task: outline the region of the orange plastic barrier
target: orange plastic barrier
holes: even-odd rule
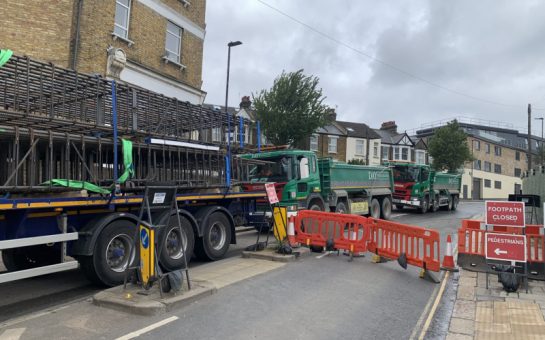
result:
[[[370,226],[370,238],[368,246],[369,251],[386,258],[397,259],[401,253],[405,253],[409,264],[420,267],[426,270],[438,272],[440,269],[440,235],[438,231],[415,226],[407,225],[385,220],[369,218]]]
[[[473,220],[462,220],[462,225],[458,232],[458,250],[459,254],[475,255],[485,257],[485,233],[487,232],[484,228],[484,222]],[[545,237],[543,234],[543,226],[539,225],[526,225],[527,254],[528,263],[545,263],[544,255]],[[501,233],[522,234],[522,228],[498,226],[489,226],[488,233]]]
[[[368,221],[365,217],[354,215],[322,212],[318,211],[305,210],[299,211],[295,219],[296,241],[302,244],[316,246],[326,247],[330,246],[337,250],[346,250],[352,252],[363,252],[367,251],[368,232]]]

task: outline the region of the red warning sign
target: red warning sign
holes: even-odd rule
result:
[[[527,262],[526,251],[526,237],[523,235],[503,234],[493,233],[486,233],[485,252],[487,259],[501,260],[506,261]]]
[[[266,183],[265,186],[266,191],[268,198],[270,204],[274,204],[279,202],[275,188],[275,184],[273,183]]]
[[[491,201],[485,201],[486,216],[485,223],[489,225],[519,227],[525,227],[525,207],[524,202]]]

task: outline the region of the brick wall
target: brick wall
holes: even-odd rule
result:
[[[484,162],[491,162],[491,172],[494,173],[494,164],[498,164],[501,165],[501,174],[508,176],[515,176],[515,168],[521,169],[521,173],[527,170],[526,153],[523,151],[513,149],[501,144],[496,144],[473,137],[468,137],[468,145],[472,151],[474,158],[481,161],[481,170],[485,170]],[[501,147],[501,156],[496,156],[495,151],[495,146]],[[486,153],[486,144],[490,145],[490,152]],[[477,150],[476,141],[480,141],[480,150]],[[516,153],[519,152],[519,160],[516,160]],[[471,163],[467,167],[471,168]]]
[[[181,72],[180,67],[170,63],[165,63],[162,59],[165,49],[166,28],[167,20],[151,9],[136,0],[132,1],[128,38],[135,43],[130,48],[127,42],[112,37],[115,14],[115,1],[95,0],[84,0],[82,9],[79,50],[78,51],[78,71],[105,75],[107,64],[107,48],[111,46],[121,48],[126,52],[128,60],[172,79],[200,89],[202,80],[203,41],[184,29],[182,40],[182,54],[181,61],[187,68]],[[3,4],[3,28],[0,37],[0,47],[13,49],[16,54],[25,55],[44,61],[51,61],[60,66],[69,67],[71,55],[71,41],[75,36],[75,8],[77,1],[71,0],[41,1],[38,7],[35,2],[14,0],[7,0],[7,4]],[[181,0],[163,0],[164,4],[182,14],[202,28],[205,28],[205,0],[191,0],[191,5],[184,9]]]
[[[337,160],[341,161],[346,162],[346,152],[347,136],[338,136],[337,143],[337,153],[329,153],[328,149],[329,141],[329,136],[326,134],[319,134],[318,143],[318,149],[317,153],[318,157],[331,157]]]
[[[72,19],[75,0],[40,1],[38,6],[35,1],[4,0],[0,6],[2,14],[2,32],[0,36],[0,47],[10,49],[19,55],[27,55],[32,58],[48,62],[52,62],[63,67],[69,67],[70,46]]]

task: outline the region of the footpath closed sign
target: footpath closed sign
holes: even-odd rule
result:
[[[524,202],[491,201],[486,201],[485,203],[486,215],[485,223],[488,225],[518,227],[525,227],[525,207]]]
[[[526,252],[526,239],[525,235],[502,234],[496,233],[486,233],[485,252],[487,260],[488,259],[507,261],[525,262],[527,261]]]
[[[275,184],[273,183],[266,183],[265,186],[266,191],[268,198],[270,204],[274,204],[279,202],[275,188]]]

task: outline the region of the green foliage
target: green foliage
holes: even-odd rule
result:
[[[472,161],[473,157],[467,143],[467,136],[461,128],[456,120],[454,120],[445,126],[435,131],[428,144],[429,155],[433,158],[432,166],[437,170],[446,170],[449,172],[455,172],[463,166],[465,162]]]
[[[276,78],[271,90],[262,90],[256,95],[252,93],[254,105],[264,133],[268,140],[275,145],[288,145],[302,147],[312,134],[320,127],[327,125],[329,121],[327,106],[323,104],[324,99],[321,88],[318,88],[319,78],[311,76],[305,76],[302,69],[298,71],[287,73],[283,72],[280,76]]]
[[[366,165],[365,161],[362,159],[352,159],[347,162],[348,164],[357,165]]]

